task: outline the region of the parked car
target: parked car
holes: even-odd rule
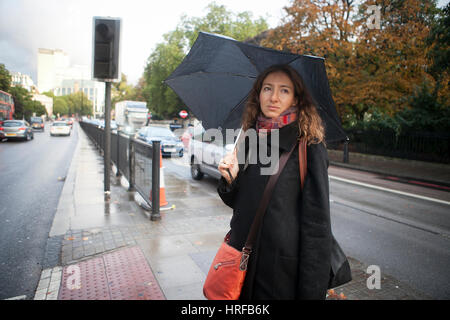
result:
[[[0,128],[0,132],[3,132],[4,137],[10,140],[18,139],[22,140],[26,140],[28,141],[33,139],[34,135],[32,129],[30,125],[27,121],[23,120],[5,120]]]
[[[161,150],[163,156],[167,156],[178,155],[179,157],[183,157],[183,144],[181,140],[175,136],[173,132],[168,128],[166,127],[150,126],[140,128],[136,134],[135,133],[135,138],[150,144],[152,144],[152,140],[161,140]]]
[[[53,122],[50,128],[50,134],[51,136],[60,135],[70,136],[71,130],[71,126],[66,122],[68,121],[56,121],[54,122]]]
[[[32,129],[39,130],[45,131],[45,127],[43,119],[40,117],[31,117],[30,120],[30,122]]]
[[[112,131],[117,131],[117,127],[118,128],[117,124],[115,120],[111,120],[110,123],[111,132]],[[104,129],[105,127],[105,120],[100,120],[99,126],[97,127]]]
[[[190,169],[192,178],[196,180],[201,180],[204,176],[206,174],[217,179],[221,177],[218,167],[219,162],[225,154],[232,151],[234,146],[233,144],[225,144],[222,140],[222,142],[214,140],[213,138],[206,134],[204,129],[200,124],[193,129],[193,135],[190,141],[189,147]]]

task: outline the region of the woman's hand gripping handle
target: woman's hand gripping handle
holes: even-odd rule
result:
[[[237,149],[235,148],[232,153],[229,153],[224,156],[219,163],[218,168],[218,169],[221,174],[230,185],[236,178],[239,170],[239,167],[237,157]]]

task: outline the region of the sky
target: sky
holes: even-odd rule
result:
[[[185,14],[189,17],[203,17],[205,13],[205,7],[213,0],[0,0],[0,63],[4,63],[7,69],[12,72],[19,72],[30,75],[36,85],[37,83],[37,56],[38,48],[60,49],[68,54],[72,65],[91,65],[92,55],[92,20],[94,16],[105,16],[118,17],[122,18],[121,49],[121,70],[132,84],[136,84],[143,72],[147,59],[157,44],[163,41],[163,34],[174,30],[179,22],[181,15]],[[284,14],[283,7],[288,6],[291,0],[216,0],[216,4],[223,5],[229,10],[235,13],[249,10],[253,15],[254,20],[263,16],[271,28],[278,26]],[[438,0],[438,7],[444,6],[450,0]]]
[[[163,41],[163,34],[174,30],[180,21],[180,17],[185,14],[189,17],[203,17],[205,13],[205,8],[212,0],[25,0],[0,0],[0,63],[4,63],[9,72],[19,72],[30,75],[36,85],[37,83],[37,56],[38,48],[60,49],[68,54],[72,65],[91,65],[92,57],[92,25],[94,16],[105,16],[118,17],[122,18],[121,45],[121,70],[132,84],[136,84],[143,72],[147,59],[157,44]],[[246,11],[250,11],[255,19],[261,17],[265,18],[270,27],[276,27],[284,14],[283,7],[289,4],[290,0],[216,0],[216,4],[223,5],[229,10],[235,13]]]

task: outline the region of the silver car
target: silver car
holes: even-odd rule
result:
[[[0,131],[3,131],[3,134],[6,139],[11,140],[15,139],[28,141],[33,139],[34,137],[32,129],[30,125],[27,121],[23,120],[6,120],[0,128]]]

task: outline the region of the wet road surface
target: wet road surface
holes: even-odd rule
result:
[[[39,278],[49,232],[64,182],[64,178],[68,170],[77,141],[77,125],[75,125],[70,137],[49,137],[49,127],[47,123],[45,132],[35,131],[33,140],[27,142],[17,141],[8,141],[0,143],[0,268],[0,300],[25,294],[28,298],[33,295]]]

